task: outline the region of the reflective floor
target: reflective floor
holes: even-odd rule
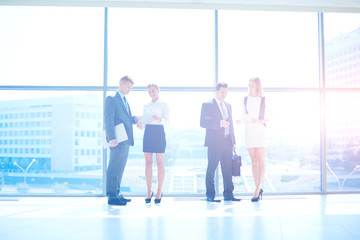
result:
[[[263,201],[253,204],[247,196],[240,202],[207,203],[204,198],[181,198],[163,197],[161,204],[157,205],[153,203],[145,205],[144,198],[132,198],[132,202],[125,206],[108,206],[105,198],[12,198],[0,197],[0,240],[22,239],[51,240],[110,239],[120,239],[143,240],[147,239],[162,240],[185,240],[189,239],[200,240],[204,239],[211,240],[219,239],[224,240],[236,239],[240,240],[255,239],[262,240],[266,239],[285,240],[316,240],[320,239],[333,240],[360,240],[360,194],[330,195],[265,196]]]

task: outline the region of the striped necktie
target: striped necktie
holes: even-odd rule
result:
[[[224,102],[220,102],[220,105],[222,114],[223,120],[227,120],[228,116],[227,112],[224,105]]]

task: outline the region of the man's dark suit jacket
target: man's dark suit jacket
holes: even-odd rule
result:
[[[214,99],[209,102],[203,103],[201,113],[200,125],[202,128],[206,128],[205,146],[212,147],[218,144],[219,140],[224,139],[224,135],[225,129],[220,126],[220,120],[222,120],[222,115],[218,105],[215,99]],[[226,120],[230,122],[230,134],[232,142],[232,145],[235,145],[234,128],[233,130],[232,112],[231,105],[225,102],[224,102],[227,109],[228,115],[228,119]]]
[[[116,139],[115,134],[115,126],[121,123],[125,123],[124,124],[128,138],[127,142],[128,142],[130,146],[134,146],[133,132],[133,128],[132,124],[136,123],[135,118],[131,116],[131,111],[129,106],[129,113],[128,113],[119,93],[117,91],[115,96],[107,96],[105,103],[105,116],[104,116],[106,136],[108,141]]]

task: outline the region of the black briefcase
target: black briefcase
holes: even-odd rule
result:
[[[241,174],[241,165],[242,167],[241,156],[239,155],[237,155],[236,151],[234,151],[232,157],[232,176],[240,176]]]

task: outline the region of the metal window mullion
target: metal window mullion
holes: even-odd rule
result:
[[[218,79],[218,10],[214,10],[214,73],[215,87],[219,80]],[[219,193],[219,164],[216,169],[215,176],[215,194],[218,195]]]
[[[327,163],[326,154],[326,93],[325,88],[326,90],[325,71],[325,61],[324,28],[323,13],[319,11],[318,16],[318,41],[319,51],[318,49],[319,57],[319,74],[320,102],[320,158],[321,188],[321,193],[327,193],[327,174],[326,161]]]
[[[106,6],[104,9],[104,73],[103,98],[103,109],[105,109],[105,102],[108,85],[108,9]],[[107,149],[103,149],[103,157],[102,178],[103,182],[102,187],[102,195],[105,196],[106,194],[106,179],[107,159]],[[105,121],[104,116],[103,117],[103,130]]]

